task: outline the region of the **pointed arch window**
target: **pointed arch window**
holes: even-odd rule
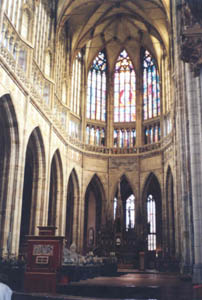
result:
[[[73,74],[72,79],[72,91],[71,95],[72,95],[71,99],[70,108],[72,112],[78,115],[80,115],[80,102],[81,84],[81,78],[82,62],[82,58],[81,53],[78,53],[78,54],[74,61],[73,65],[73,69],[72,74]]]
[[[87,117],[88,119],[95,120],[106,121],[106,81],[107,61],[106,56],[104,51],[98,53],[98,55],[94,60],[89,72],[88,77],[87,101]]]
[[[150,53],[146,50],[145,49],[143,60],[143,114],[144,120],[145,120],[160,116],[160,91],[159,76],[156,64]]]
[[[115,197],[114,200],[114,221],[116,217],[117,201],[117,197]]]
[[[131,229],[135,227],[135,197],[132,193],[126,200],[125,202],[124,209],[124,217],[126,229],[127,232],[129,228],[130,229]],[[116,219],[116,213],[118,202],[118,201],[117,197],[114,197],[114,219]]]
[[[126,203],[126,209],[125,213],[126,217],[126,230],[134,228],[135,224],[135,196],[132,194],[127,198]]]
[[[114,81],[114,122],[131,122],[136,121],[136,76],[134,68],[131,60],[126,51],[127,50],[123,50],[120,54],[117,61],[115,66]]]
[[[149,251],[153,251],[156,250],[156,202],[153,196],[154,195],[149,194],[147,198],[147,215],[148,233],[148,249]]]

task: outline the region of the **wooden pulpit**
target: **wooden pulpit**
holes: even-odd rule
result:
[[[25,275],[24,284],[24,288],[26,292],[39,292],[56,293],[57,275],[58,270],[61,266],[63,250],[63,241],[64,237],[59,236],[55,236],[56,227],[50,226],[39,226],[39,236],[27,236],[27,265]]]

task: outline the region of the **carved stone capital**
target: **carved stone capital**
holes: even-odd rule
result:
[[[202,21],[201,24],[195,16],[194,16],[188,4],[187,4],[183,6],[182,7],[182,19],[181,46],[181,58],[184,62],[189,63],[191,64],[191,68],[195,75],[197,77],[200,73],[200,69],[202,66]]]

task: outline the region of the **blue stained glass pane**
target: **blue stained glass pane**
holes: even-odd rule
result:
[[[159,115],[160,115],[160,94],[159,81],[159,77],[157,69],[153,59],[150,53],[146,50],[143,62],[143,111],[144,119],[155,117]]]

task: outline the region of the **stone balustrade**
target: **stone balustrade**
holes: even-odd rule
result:
[[[169,146],[172,142],[173,140],[173,136],[171,132],[170,134],[163,139],[159,142],[142,146],[140,147],[126,148],[128,147],[122,148],[116,148],[112,147],[112,148],[101,146],[89,145],[85,144],[78,140],[70,136],[68,138],[69,143],[73,146],[77,147],[85,152],[93,152],[98,154],[115,155],[139,155],[153,151],[162,150],[163,150]]]

